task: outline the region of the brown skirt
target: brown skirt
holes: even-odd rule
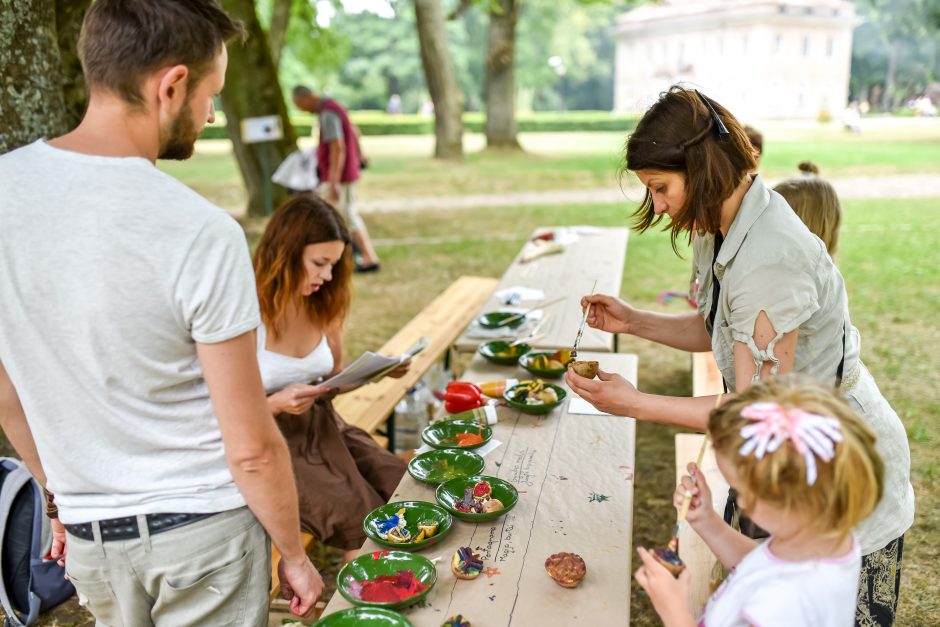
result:
[[[405,463],[377,444],[365,431],[347,424],[334,409],[330,399],[319,399],[305,414],[295,415],[283,413],[276,416],[276,421],[288,443],[298,492],[301,527],[325,544],[345,550],[360,548],[365,539],[361,521],[371,510],[387,502],[397,487],[406,469]]]

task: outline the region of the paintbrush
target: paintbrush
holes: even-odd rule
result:
[[[591,309],[592,303],[589,303],[583,314],[572,350],[571,355],[571,361],[576,360],[577,356],[577,350],[580,344],[587,319]],[[596,289],[597,278],[593,283],[590,295],[593,295]]]
[[[665,548],[654,549],[652,553],[655,558],[677,577],[685,567],[678,554],[679,532],[681,523],[685,520],[693,497],[691,490],[687,490],[678,514],[673,536]],[[696,460],[696,468],[700,469],[709,441],[708,433],[706,432]],[[723,394],[719,393],[715,405],[716,409],[720,404]],[[693,474],[692,479],[694,485],[696,480]]]

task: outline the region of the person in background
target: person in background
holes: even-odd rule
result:
[[[781,195],[809,229],[814,234],[822,240],[830,256],[834,259],[838,245],[839,234],[842,218],[842,209],[837,193],[831,184],[818,176],[819,168],[811,162],[802,162],[798,165],[802,175],[785,180],[774,187],[774,191]]]
[[[377,272],[380,268],[380,262],[372,244],[365,224],[355,207],[356,183],[360,177],[360,171],[364,163],[357,130],[350,120],[347,111],[333,99],[316,94],[306,86],[298,85],[292,91],[293,102],[300,110],[319,116],[319,137],[317,153],[317,166],[320,183],[320,195],[339,210],[351,232],[353,241],[361,258],[361,263],[356,268],[356,272]]]
[[[353,558],[365,539],[361,521],[373,509],[389,501],[406,469],[404,462],[379,446],[367,432],[346,423],[333,408],[332,399],[337,393],[351,390],[330,390],[316,383],[343,370],[343,329],[350,302],[351,257],[350,234],[336,210],[319,197],[296,197],[274,212],[255,251],[254,264],[262,321],[258,329],[257,346],[258,361],[270,409],[288,443],[299,497],[301,526],[323,543],[345,550],[345,560]],[[408,361],[386,375],[401,378],[408,370]]]
[[[297,525],[298,509],[287,446],[267,408],[255,351],[254,331],[260,321],[245,233],[229,215],[154,166],[157,159],[188,159],[205,124],[214,121],[213,98],[222,91],[227,63],[226,41],[244,32],[213,0],[96,0],[85,13],[78,48],[90,99],[80,126],[59,138],[41,139],[0,158],[0,425],[33,474],[53,495],[64,530],[55,522],[53,555],[62,554],[67,541],[66,572],[100,626],[268,625],[271,539],[280,551],[281,590],[296,615],[308,614],[323,589],[323,580],[305,553]]]
[[[760,381],[710,413],[708,429],[719,468],[753,519],[771,533],[761,544],[730,528],[711,507],[712,496],[703,472],[693,463],[672,496],[678,509],[691,497],[686,520],[730,573],[708,601],[696,623],[686,604],[690,575],[688,566],[677,579],[647,550],[638,548],[642,563],[634,577],[647,592],[666,627],[680,627],[793,626],[851,627],[855,622],[855,608],[861,562],[860,544],[853,530],[877,505],[883,492],[884,464],[874,448],[875,436],[859,417],[829,388],[802,377],[790,375]]]
[[[877,451],[886,464],[884,498],[858,528],[863,559],[858,598],[858,614],[861,624],[891,625],[899,596],[904,535],[913,523],[915,499],[910,479],[910,450],[905,427],[861,359],[861,334],[852,323],[844,280],[821,241],[809,231],[779,194],[768,188],[760,175],[755,175],[754,151],[740,123],[725,107],[697,91],[673,86],[644,115],[626,144],[625,166],[646,186],[646,196],[633,215],[639,232],[667,223],[674,249],[679,239],[695,232],[693,260],[700,283],[696,312],[669,314],[638,309],[610,294],[582,297],[582,308],[591,305],[586,324],[606,332],[630,334],[688,352],[712,351],[727,389],[733,392],[768,377],[795,371],[837,388],[877,436]],[[565,379],[574,392],[604,412],[704,431],[715,396],[686,398],[643,393],[621,376],[600,371],[595,381],[568,372]],[[743,516],[730,494],[725,520],[738,521],[755,536],[762,533]]]

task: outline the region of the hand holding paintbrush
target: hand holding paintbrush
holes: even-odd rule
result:
[[[689,510],[693,496],[691,489],[687,488],[678,514],[673,536],[665,548],[657,548],[652,551],[653,557],[677,577],[685,567],[678,554],[679,531],[681,523],[685,520]],[[706,432],[694,466],[699,473],[701,466],[710,438]],[[715,405],[716,409],[720,405],[723,394],[718,394]],[[694,486],[696,482],[696,475],[694,472],[691,479]]]

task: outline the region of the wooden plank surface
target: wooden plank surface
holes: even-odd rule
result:
[[[522,286],[539,289],[545,293],[545,302],[564,296],[565,301],[545,308],[546,319],[539,332],[545,336],[534,342],[536,348],[553,350],[572,346],[582,315],[580,297],[589,293],[593,284],[597,280],[596,293],[619,295],[627,249],[628,232],[626,228],[590,228],[566,247],[563,253],[543,256],[526,263],[520,261],[526,247],[519,253],[500,280],[496,290]],[[613,335],[586,327],[581,344],[581,351],[609,352],[613,350]],[[473,352],[484,339],[469,337],[464,333],[456,343],[456,348],[463,352]],[[506,305],[492,295],[476,313],[498,310]],[[538,301],[526,301],[519,305],[526,308],[537,305]],[[550,229],[540,228],[533,232],[533,237]]]
[[[723,380],[722,376],[718,368],[712,352],[692,353],[693,396],[705,396],[718,394],[724,392]]]
[[[485,473],[511,481],[520,491],[519,503],[510,513],[494,521],[476,524],[455,520],[451,532],[438,544],[422,552],[428,559],[438,558],[438,582],[422,606],[401,611],[417,627],[437,627],[447,618],[460,612],[475,625],[629,625],[630,598],[635,420],[625,417],[570,414],[568,401],[545,417],[526,415],[505,406],[498,409],[499,421],[494,427],[494,438],[503,443],[485,457]],[[544,571],[544,561],[552,552],[569,551],[581,555],[587,564],[587,576],[577,589],[560,588]],[[450,559],[459,546],[471,546],[480,553],[488,573],[472,581],[457,580],[450,571]],[[478,382],[525,374],[517,368],[503,368],[486,363],[477,355],[462,379]],[[585,353],[585,358],[602,360],[606,367],[636,382],[636,355]],[[405,475],[392,499],[435,501],[434,488]],[[323,615],[351,606],[337,592],[330,601]],[[359,553],[366,554],[382,548],[368,540]]]
[[[408,373],[400,379],[385,378],[376,383],[363,386],[351,392],[338,396],[333,403],[336,410],[347,422],[371,433],[387,419],[400,399],[421,379],[431,366],[449,350],[455,339],[468,324],[481,304],[492,292],[498,281],[492,277],[461,276],[429,304],[379,350],[381,354],[395,355],[406,351],[421,337],[427,337],[428,346],[413,359]]]
[[[693,574],[690,582],[689,603],[696,616],[712,592],[713,574],[717,559],[704,542],[688,524],[681,524],[679,534],[679,555]],[[713,501],[712,506],[719,515],[723,513],[729,487],[718,468],[712,447],[708,446],[701,467],[712,492]],[[701,434],[675,434],[676,458],[676,486],[683,475],[688,474],[687,464],[696,460],[705,436]]]

